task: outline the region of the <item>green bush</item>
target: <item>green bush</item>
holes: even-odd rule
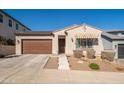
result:
[[[100,69],[99,65],[95,63],[91,63],[90,65],[89,63],[89,66],[91,69],[98,70]]]
[[[104,59],[105,59],[109,61],[113,61],[114,60],[115,52],[113,51],[102,51],[101,54],[101,58]]]
[[[74,50],[73,53],[76,58],[80,58],[84,55],[82,55],[83,51],[81,50]]]
[[[94,58],[95,58],[95,50],[91,48],[88,48],[87,51],[87,57],[91,59]]]

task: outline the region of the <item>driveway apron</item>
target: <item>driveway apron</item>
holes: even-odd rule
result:
[[[9,62],[5,64],[8,64],[8,65],[3,65],[3,67],[4,68],[0,67],[2,71],[3,72],[5,73],[0,73],[0,83],[16,83],[14,82],[20,81],[24,81],[24,83],[27,77],[28,79],[33,77],[36,72],[37,74],[37,70],[40,69],[38,68],[45,64],[44,60],[47,59],[48,61],[48,57],[47,56],[37,55],[26,55],[22,56],[20,59],[20,57],[10,60],[9,61],[10,61],[14,60],[13,61],[12,65],[11,63],[9,64]],[[32,74],[33,76],[29,76]],[[18,80],[16,81],[16,79],[20,79]],[[7,66],[9,67],[4,67]]]

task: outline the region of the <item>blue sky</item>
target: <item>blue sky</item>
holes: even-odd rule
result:
[[[99,9],[95,10],[89,9],[91,10],[83,9],[78,10],[74,9],[70,9],[72,10],[66,9],[67,10],[61,9],[63,10],[57,9],[39,9],[35,10],[31,9],[27,10],[29,9],[6,9],[8,10],[4,10],[4,11],[12,16],[30,28],[34,31],[48,31],[55,30],[63,28],[67,26],[70,26],[74,24],[81,24],[85,23],[96,27],[105,30],[109,30],[118,29],[123,30],[124,28],[124,10],[103,10]]]

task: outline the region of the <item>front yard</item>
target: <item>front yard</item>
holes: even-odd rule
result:
[[[119,66],[119,65],[109,61],[105,60],[103,60],[99,57],[97,57],[93,59],[87,59],[89,58],[85,59],[84,57],[80,58],[77,58],[73,56],[67,56],[67,57],[69,64],[71,70],[75,70],[88,71],[98,71],[113,72],[124,72],[124,66],[122,65],[123,66]],[[59,64],[58,63],[58,57],[50,57],[47,63],[44,68],[45,69],[58,69]],[[94,63],[98,65],[99,67],[99,69],[97,70],[92,69],[88,66],[92,63]]]
[[[70,56],[69,58],[68,56],[68,60],[70,65],[71,70],[83,70],[90,71],[94,71],[93,68],[92,70],[89,66],[89,64],[94,63],[98,64],[99,65],[99,69],[97,70],[94,70],[96,71],[108,71],[113,72],[122,71],[120,72],[124,71],[123,69],[121,70],[120,68],[120,71],[117,67],[117,64],[115,64],[111,62],[107,61],[103,61],[102,59],[98,57],[94,59],[90,59],[80,58],[76,58],[72,56]]]

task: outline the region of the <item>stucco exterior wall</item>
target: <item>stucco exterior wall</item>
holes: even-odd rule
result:
[[[96,55],[97,56],[101,56],[101,51],[103,51],[104,50],[102,41],[101,36],[101,32],[98,37],[98,45],[94,45],[93,48],[96,52],[95,56]]]
[[[98,34],[98,45],[94,45],[93,48],[96,52],[96,56],[102,55],[101,54],[102,49],[103,51],[103,46],[101,38],[101,33],[102,31],[98,29],[97,29],[86,25],[83,26],[83,25],[75,29],[73,29],[68,31],[68,44],[67,42],[68,45],[67,50],[68,54],[73,54],[73,50],[77,49],[76,48],[76,39],[75,35],[82,32],[88,32],[94,34]],[[73,38],[73,42],[71,41]],[[84,27],[84,26],[85,26],[85,30]]]
[[[0,35],[1,35],[7,38],[15,39],[15,37],[14,33],[20,31],[18,32],[23,32],[24,28],[26,32],[27,31],[31,31],[29,30],[14,20],[0,11],[0,14],[4,15],[3,16],[3,23],[0,23]],[[8,21],[9,19],[12,20],[12,27],[9,27],[8,25]],[[18,23],[19,27],[18,31],[17,29],[16,31],[16,23]]]

